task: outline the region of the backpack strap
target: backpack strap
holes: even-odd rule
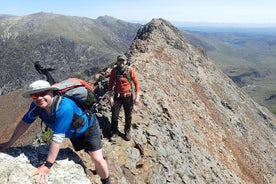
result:
[[[53,120],[55,120],[56,116],[56,111],[63,97],[62,96],[58,94],[57,96],[56,94],[53,101],[54,105],[54,115]],[[36,112],[39,117],[41,120],[40,125],[41,123],[41,130],[44,132],[45,131],[49,130],[48,129],[47,125],[44,130],[44,131],[42,129],[43,122],[41,114],[41,108],[37,106],[36,107]]]
[[[54,107],[53,111],[54,113],[54,117],[53,118],[55,121],[56,117],[56,112],[62,99],[63,99],[63,96],[59,94],[58,94],[54,96],[53,103],[54,106],[52,107]]]
[[[124,69],[122,76],[123,74],[123,77],[127,78],[128,82],[130,83],[131,87],[130,91],[132,91],[133,87],[132,84],[132,80],[130,74],[130,66],[126,66],[125,71]],[[119,67],[116,67],[115,72],[115,81],[114,86],[116,86],[116,82],[117,84],[119,77],[117,76],[121,76],[121,74],[118,68]]]
[[[130,74],[130,68],[128,65],[125,70],[126,77],[131,84],[132,82],[132,80]]]
[[[87,109],[88,110],[83,111],[83,112],[80,116],[78,115],[74,115],[73,120],[71,123],[73,123],[73,127],[75,128],[73,136],[74,139],[79,128],[75,127],[74,124],[75,123],[81,123],[82,119],[78,119],[83,117],[84,113],[87,117],[88,119],[88,126],[90,126],[91,119],[93,115],[93,113],[92,111]],[[54,122],[56,118],[56,112],[64,96],[58,93],[54,96],[53,103],[53,112],[54,114],[53,117]],[[42,126],[43,120],[41,118],[41,108],[37,106],[36,109],[39,116],[41,120],[41,128]],[[46,131],[47,131],[48,127],[46,125],[45,130]]]
[[[130,74],[130,67],[128,66],[127,65],[126,69],[125,73],[126,71],[126,77],[128,80],[131,86],[130,92],[131,91],[133,90],[132,81]]]
[[[124,76],[124,77],[128,79],[129,83],[133,82],[132,81],[130,74],[130,67],[128,66],[126,66],[125,70],[124,70],[122,75]],[[118,68],[119,67],[116,67],[115,74],[115,78],[117,81],[118,77],[119,76],[121,75],[121,74]]]
[[[85,125],[81,123],[85,120],[81,117],[85,114],[87,116],[88,120],[88,126],[90,126],[91,119],[93,115],[93,112],[90,110],[88,109],[84,111],[83,112],[81,115],[76,115],[75,113],[73,119],[71,123],[73,126],[75,130],[74,131],[73,138],[75,138],[77,131],[83,126]],[[53,101],[54,105],[54,120],[56,117],[56,112],[62,99],[63,99],[63,96],[59,94],[58,94],[56,95],[55,96]]]
[[[35,107],[36,109],[35,110],[37,115],[38,115],[41,121],[40,123],[41,125],[41,131],[44,132],[48,130],[48,129],[47,125],[44,130],[42,129],[43,125],[43,121],[41,115],[41,108],[37,106]]]

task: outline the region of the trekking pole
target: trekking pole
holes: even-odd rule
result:
[[[40,65],[39,61],[36,61],[34,64],[35,68],[38,72],[40,75],[45,75],[46,77],[46,79],[52,86],[55,82],[56,84],[56,82],[52,76],[49,71],[52,71],[56,69],[52,68],[47,68]]]

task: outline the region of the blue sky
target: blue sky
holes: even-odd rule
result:
[[[148,22],[153,18],[163,18],[172,22],[176,21],[185,22],[204,22],[227,23],[276,23],[276,0],[0,0],[0,14],[8,14],[21,16],[39,12],[46,12],[67,15],[93,18],[94,19],[99,16],[108,15],[120,19],[128,21],[143,21]]]

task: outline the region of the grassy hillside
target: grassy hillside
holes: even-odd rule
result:
[[[50,66],[56,70],[52,73],[58,81],[68,77],[78,77],[87,78],[110,64],[114,63],[117,55],[126,52],[135,37],[140,25],[126,22],[121,20],[106,16],[100,17],[96,19],[91,19],[83,17],[67,16],[56,14],[42,12],[24,16],[0,16],[0,79],[0,95],[6,94],[16,89],[20,89],[35,79],[40,79],[41,77],[35,70],[33,65],[37,61],[41,61],[42,65]]]
[[[214,61],[220,68],[242,88],[256,101],[260,104],[265,106],[276,115],[276,64],[275,60],[276,56],[276,36],[270,32],[270,34],[262,33],[259,31],[254,34],[254,30],[249,31],[225,32],[216,32],[215,30],[206,32],[190,31],[186,31],[183,29],[186,38],[193,44],[206,50],[208,57]]]

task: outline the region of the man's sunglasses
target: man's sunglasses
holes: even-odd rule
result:
[[[32,99],[38,99],[39,97],[43,97],[47,95],[49,93],[49,89],[48,91],[41,92],[39,93],[31,94]]]

